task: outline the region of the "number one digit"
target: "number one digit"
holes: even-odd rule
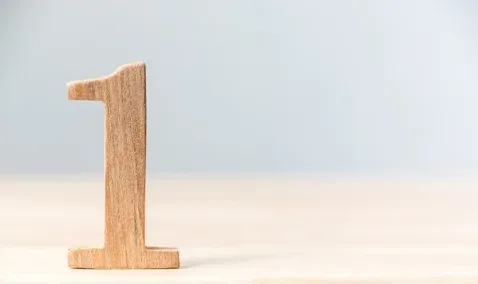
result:
[[[117,69],[112,75],[97,79],[72,82],[68,84],[68,96],[70,100],[83,100],[102,101],[105,106],[105,211],[105,239],[104,248],[80,249],[70,250],[68,256],[68,266],[73,268],[110,269],[130,269],[179,268],[179,254],[177,249],[145,247],[145,187],[146,165],[146,87],[145,64],[141,62],[125,65]]]

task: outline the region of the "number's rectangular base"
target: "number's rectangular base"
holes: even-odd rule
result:
[[[145,249],[132,255],[128,255],[124,252],[109,251],[103,248],[81,249],[73,249],[68,252],[68,265],[70,268],[83,269],[177,269],[180,265],[178,249],[168,248],[146,247]]]

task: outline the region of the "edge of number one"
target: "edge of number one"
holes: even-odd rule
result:
[[[68,267],[73,268],[110,269],[170,269],[179,268],[179,252],[173,248],[145,247],[145,192],[146,158],[146,67],[144,62],[135,62],[120,67],[112,74],[102,78],[77,81],[68,83],[68,99],[73,100],[87,100],[104,102],[105,108],[105,236],[103,248],[80,249],[70,249],[68,255]]]

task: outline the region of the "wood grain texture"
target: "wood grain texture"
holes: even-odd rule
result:
[[[179,268],[179,254],[176,249],[168,248],[146,248],[145,243],[145,187],[146,165],[146,83],[145,64],[141,62],[121,66],[112,75],[102,78],[72,82],[68,84],[68,95],[70,100],[90,100],[103,102],[105,106],[105,231],[104,249],[80,249],[70,250],[68,257],[68,266],[74,268],[117,269]]]

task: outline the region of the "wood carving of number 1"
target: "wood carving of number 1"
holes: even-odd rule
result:
[[[138,62],[125,65],[119,68],[112,74],[106,77],[68,83],[68,96],[70,100],[83,100],[102,101],[105,106],[105,236],[104,248],[79,249],[70,249],[68,255],[68,267],[73,268],[110,269],[142,269],[179,268],[179,254],[177,250],[172,248],[157,248],[145,246],[145,193],[146,157],[146,68],[144,63]]]

